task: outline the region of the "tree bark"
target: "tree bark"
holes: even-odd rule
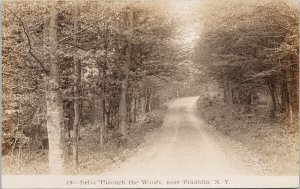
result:
[[[245,109],[244,113],[250,114],[252,111],[251,104],[252,106],[252,91],[249,91],[247,95],[246,93],[246,98]]]
[[[80,97],[80,93],[81,75],[81,64],[78,56],[75,52],[74,59],[74,77],[75,81],[74,86],[74,98],[75,96],[74,103],[74,108],[73,137],[73,149],[72,147],[73,155],[73,164],[74,168],[76,168],[78,164],[78,145],[79,135],[80,119],[81,115],[80,114],[80,107],[81,101],[79,97]],[[74,33],[78,32],[79,28],[79,24],[78,21],[79,15],[78,8],[75,8],[74,30]],[[77,43],[77,37],[75,34],[74,38],[74,42]]]
[[[107,121],[106,127],[106,129],[108,125],[111,125],[111,108],[109,108],[106,113],[106,119],[107,117],[106,123]]]
[[[286,73],[287,72],[283,71],[283,74],[280,85],[280,90],[281,94],[280,92],[281,102],[281,111],[280,109],[281,113],[287,112],[286,111],[288,110],[289,102],[288,96],[289,98],[288,90],[287,86]]]
[[[275,91],[276,89],[274,81],[272,81],[272,79],[267,76],[265,76],[267,83],[270,93],[272,101],[272,106],[273,104],[271,111],[271,117],[274,118],[275,118],[275,114],[277,106],[276,104],[276,100]]]
[[[229,81],[228,84],[228,103],[232,105],[233,103],[233,89],[232,82]]]
[[[223,97],[224,97],[223,101],[226,102],[228,101],[227,97],[228,99],[227,90],[227,82],[224,82],[223,85]]]
[[[60,90],[60,75],[58,62],[57,41],[57,30],[58,12],[56,9],[56,4],[54,1],[52,8],[50,19],[49,26],[44,29],[48,29],[49,35],[50,54],[50,71],[48,75],[47,82],[46,90],[47,90],[46,96],[47,112],[47,128],[49,144],[49,164],[50,174],[55,175],[59,175],[63,174],[64,148],[64,120],[63,103],[62,94]]]
[[[227,80],[224,84],[224,101],[229,104],[233,104],[233,89],[232,82],[228,81]]]
[[[241,104],[240,96],[240,92],[239,89],[234,90],[236,91],[236,100],[239,105]]]
[[[104,46],[105,50],[105,58],[103,66],[103,75],[102,88],[102,92],[105,97],[106,93],[106,85],[108,65],[108,59],[109,41],[109,35],[108,24],[106,21],[105,26],[105,42]],[[103,116],[102,121],[103,127],[101,135],[102,141],[101,149],[103,149],[103,142],[106,136],[106,128],[108,124],[108,118],[107,116],[106,101],[104,97],[102,102],[103,112]]]
[[[140,113],[144,113],[145,108],[145,104],[143,96],[141,99],[140,97]]]
[[[126,61],[124,67],[124,71],[125,77],[122,82],[121,89],[120,101],[119,106],[119,128],[122,135],[122,139],[125,146],[127,146],[127,120],[126,122],[127,116],[127,95],[128,87],[129,71],[129,67],[131,63],[131,57],[132,51],[131,40],[129,39],[127,44],[126,53]],[[128,38],[131,37],[131,36],[133,32],[133,12],[132,8],[129,8],[128,13],[128,26],[129,34]]]
[[[98,109],[99,107],[98,111],[99,111],[98,123],[100,127],[100,150],[103,151],[104,147],[104,127],[103,112],[103,99],[99,99],[97,105],[98,103]]]
[[[99,60],[98,62],[98,84],[99,88],[98,92],[98,96],[95,100],[95,108],[96,124],[99,125],[100,139],[100,150],[102,151],[104,147],[104,129],[103,112],[104,114],[103,105],[104,105],[103,100],[104,99],[103,96],[104,96],[103,92],[102,88],[103,89],[101,81],[101,66]]]
[[[69,111],[68,114],[69,112],[68,118],[69,116],[69,123],[67,127],[68,133],[68,137],[70,140],[72,135],[71,133],[74,123],[74,102],[70,101],[69,102],[69,108],[68,106]]]
[[[151,92],[152,91],[148,90],[146,101],[146,112],[149,112],[151,109],[150,105],[151,107],[150,103],[151,97]]]
[[[128,125],[131,125],[132,121],[132,99],[131,99],[127,97],[127,121]]]
[[[128,74],[126,74],[125,79],[123,81],[121,88],[121,93],[119,107],[119,125],[120,131],[124,140],[125,143],[127,139],[127,121],[126,123],[127,117],[127,97],[126,99],[127,92]]]
[[[299,117],[298,113],[299,111],[299,64],[296,62],[294,62],[288,72],[289,79],[288,84],[289,101],[290,123],[295,123],[293,122],[300,118]]]
[[[137,114],[138,108],[137,110],[138,106],[138,101],[136,97],[134,100],[134,108],[133,115],[133,119],[136,124],[137,121]]]

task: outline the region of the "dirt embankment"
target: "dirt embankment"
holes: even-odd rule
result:
[[[258,105],[254,107],[251,114],[244,113],[243,108],[235,105],[230,106],[222,102],[222,99],[215,97],[201,97],[197,103],[198,115],[204,120],[214,129],[227,137],[231,140],[241,149],[241,153],[244,153],[246,157],[251,157],[248,161],[252,165],[261,170],[264,175],[298,175],[299,152],[298,145],[298,123],[292,126],[282,119],[276,119],[276,120],[269,118],[269,108],[265,105]]]

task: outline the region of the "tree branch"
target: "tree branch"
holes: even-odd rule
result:
[[[59,41],[58,40],[58,44],[63,42],[68,39],[75,36],[76,35],[77,35],[90,28],[95,25],[93,24],[79,31],[68,36],[63,38]]]
[[[287,3],[282,0],[281,1],[281,3],[285,5],[290,11],[290,13],[292,13],[295,19],[296,18],[298,21],[298,15],[295,14],[294,10],[292,10],[292,9]]]
[[[276,25],[285,30],[289,32],[293,33],[293,31],[283,26],[273,17],[272,18],[272,19],[275,23]]]
[[[73,47],[75,47],[82,50],[87,51],[89,51],[91,49],[85,48],[81,46],[77,43],[69,42],[64,42],[64,44],[69,45]]]
[[[8,10],[18,19],[21,24],[23,31],[27,39],[28,47],[29,45],[28,53],[38,62],[45,73],[48,74],[49,72],[45,67],[43,62],[32,52],[32,48],[30,38],[23,21],[22,20],[17,14],[16,16],[16,13],[9,8],[8,7],[4,2],[3,5],[5,5]]]

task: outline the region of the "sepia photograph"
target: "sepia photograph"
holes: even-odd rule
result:
[[[2,81],[1,184],[3,188],[277,188],[299,188],[299,6],[297,0],[2,0]]]

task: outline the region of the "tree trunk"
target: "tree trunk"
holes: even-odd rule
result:
[[[240,105],[241,104],[240,95],[240,91],[238,90],[236,90],[236,99],[238,104]]]
[[[103,112],[103,99],[99,99],[98,105],[99,103],[98,109],[99,107],[99,116],[98,123],[100,126],[100,150],[103,151],[104,147],[104,127]]]
[[[233,103],[233,89],[232,82],[229,81],[228,84],[228,103],[232,105]]]
[[[280,109],[281,113],[282,113],[286,112],[288,109],[289,104],[289,100],[288,96],[289,97],[287,85],[286,74],[285,70],[283,73],[283,76],[281,80],[280,86],[280,90],[281,94],[280,92],[281,102],[281,111]]]
[[[288,73],[289,77],[288,87],[289,91],[289,102],[290,119],[290,123],[294,123],[298,118],[299,106],[299,64],[298,62],[294,62],[290,69]]]
[[[224,102],[228,103],[229,104],[233,104],[233,90],[232,83],[230,81],[226,81],[224,84],[223,91],[224,89]]]
[[[50,55],[50,71],[48,75],[47,82],[46,90],[47,90],[46,96],[47,112],[47,128],[49,144],[49,164],[50,174],[54,175],[58,175],[63,174],[64,146],[64,120],[63,103],[62,94],[60,90],[60,75],[58,62],[57,43],[57,29],[58,13],[56,9],[56,4],[54,1],[52,8],[49,26],[44,29],[48,29],[49,35],[49,44],[51,48]]]
[[[74,103],[74,108],[73,137],[73,163],[74,168],[76,168],[78,164],[78,146],[80,121],[80,117],[81,117],[80,113],[80,108],[81,100],[79,99],[80,95],[81,74],[81,64],[78,57],[77,53],[75,53],[74,58],[74,77],[75,81],[74,86],[74,98],[75,96]],[[74,29],[74,33],[78,32],[79,28],[78,20],[79,16],[78,8],[75,8],[75,12]],[[74,38],[74,42],[77,43],[77,37],[75,34]]]
[[[100,139],[100,149],[103,150],[104,144],[104,127],[103,112],[104,114],[103,105],[104,105],[103,100],[104,100],[103,96],[104,96],[103,92],[102,88],[103,89],[101,81],[101,66],[99,60],[98,62],[98,84],[99,88],[98,92],[98,96],[95,101],[95,108],[96,124],[99,125]]]
[[[144,113],[145,106],[144,99],[145,98],[141,98],[140,101],[140,113]]]
[[[132,121],[132,102],[133,98],[132,100],[132,95],[127,95],[127,121],[128,125],[131,125]]]
[[[252,93],[250,90],[247,95],[246,93],[246,101],[244,113],[249,114],[252,112],[252,107],[251,109],[252,101]]]
[[[274,118],[275,118],[276,108],[277,107],[276,104],[276,100],[275,91],[276,89],[274,81],[272,81],[272,79],[267,76],[265,77],[267,82],[267,83],[270,93],[272,101],[272,106],[273,104],[271,111],[271,117]]]
[[[105,25],[105,42],[104,46],[105,50],[105,58],[103,66],[103,75],[102,88],[102,92],[103,96],[105,97],[106,94],[106,86],[108,63],[108,59],[109,41],[109,37],[108,22],[106,22]],[[103,114],[102,120],[102,124],[101,135],[100,137],[101,139],[100,144],[102,150],[104,146],[104,140],[106,136],[106,128],[108,123],[107,122],[108,118],[107,115],[106,102],[105,98],[104,97],[103,99],[102,102],[102,116]]]
[[[111,109],[110,107],[106,113],[107,121],[106,119],[107,124],[105,125],[111,125]]]
[[[227,84],[226,83],[228,82],[224,82],[223,85],[223,101],[226,102],[227,102],[227,97],[228,99],[227,94]]]
[[[121,91],[119,107],[119,128],[122,135],[123,145],[127,146],[127,124],[126,120],[127,116],[127,94],[128,88],[129,70],[130,72],[129,67],[131,63],[131,59],[132,49],[131,42],[129,39],[128,42],[126,50],[126,61],[124,67],[124,71],[125,77],[123,80],[121,87]],[[133,12],[132,8],[129,8],[128,15],[128,23],[129,37],[132,35],[133,31]]]
[[[138,101],[136,97],[134,100],[134,106],[133,119],[136,124],[137,120],[137,113],[138,109],[137,111],[138,106],[138,102],[136,101]]]
[[[71,133],[73,122],[73,105],[72,101],[69,101],[68,104],[68,109],[69,109],[68,113],[68,117],[69,121],[67,126],[68,138],[71,139],[71,135],[72,137]]]
[[[94,128],[98,128],[96,129],[99,130],[100,135],[99,140],[100,146],[100,150],[103,150],[104,146],[104,138],[103,131],[104,133],[103,118],[103,100],[101,96],[99,95],[98,97],[94,99],[94,117],[95,115],[94,124]]]
[[[94,98],[92,98],[92,102],[93,102],[91,105],[91,110],[92,108],[91,113],[92,111],[91,120],[92,118],[91,123],[91,124],[94,130],[95,129],[97,128],[97,104],[95,103],[96,99]]]
[[[129,126],[131,125],[132,121],[132,103],[131,98],[129,101],[127,98],[127,122]]]
[[[150,110],[150,103],[151,95],[151,91],[148,91],[147,97],[146,100],[146,112],[149,112]]]
[[[119,125],[120,131],[124,140],[125,143],[127,139],[127,121],[126,123],[127,115],[127,101],[126,97],[127,93],[127,88],[128,76],[126,76],[126,77],[123,81],[121,88],[120,102],[119,105]]]

